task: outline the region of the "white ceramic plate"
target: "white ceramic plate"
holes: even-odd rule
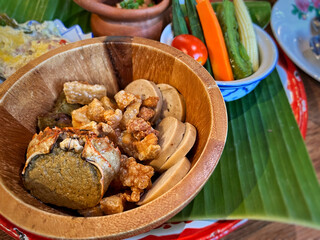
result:
[[[320,81],[320,60],[317,60],[310,47],[309,46],[309,40],[314,35],[320,34],[320,32],[317,33],[311,29],[311,20],[315,15],[315,9],[311,9],[311,3],[304,3],[304,7],[307,9],[303,13],[299,8],[303,10],[303,6],[299,4],[297,6],[295,0],[278,0],[273,7],[271,17],[271,25],[273,33],[280,46],[292,61],[304,71],[316,80]],[[308,10],[308,4],[310,8]]]

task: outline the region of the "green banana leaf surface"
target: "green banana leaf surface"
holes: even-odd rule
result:
[[[242,218],[278,221],[303,225],[320,229],[320,187],[306,148],[280,80],[278,73],[275,69],[271,75],[262,81],[255,90],[242,99],[227,103],[229,126],[226,145],[219,163],[214,172],[204,187],[192,202],[173,218],[172,221],[185,220],[216,219],[238,219]],[[0,0],[0,13],[7,13],[9,17],[15,18],[19,23],[29,20],[36,20],[41,22],[45,20],[52,20],[57,18],[63,21],[67,27],[77,24],[86,32],[90,32],[90,14],[70,0]]]

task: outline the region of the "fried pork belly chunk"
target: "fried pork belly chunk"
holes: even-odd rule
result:
[[[95,98],[100,99],[105,96],[106,96],[106,90],[105,86],[101,85],[93,85],[86,83],[75,81],[71,82],[66,82],[64,85],[63,90],[65,94],[67,102],[71,104],[77,104],[75,103],[82,104],[88,104]]]
[[[131,118],[127,124],[127,132],[132,134],[133,135],[135,139],[139,140],[139,141],[146,137],[148,134],[153,133],[157,136],[159,133],[157,130],[153,129],[150,123],[146,121],[142,118],[133,118],[132,120]]]
[[[152,186],[151,178],[154,174],[154,169],[150,166],[144,165],[136,162],[136,160],[132,157],[126,158],[122,154],[119,174],[115,180],[121,183],[122,187],[126,188],[129,187],[131,191],[131,193],[126,192],[124,195],[127,201],[133,202],[137,202],[140,200],[140,196],[144,191],[146,189]]]
[[[105,96],[100,99],[100,100],[103,106],[106,110],[112,109],[114,110],[118,108],[116,103],[106,96]]]
[[[80,128],[80,127],[90,123],[91,122],[87,115],[88,105],[86,105],[76,110],[72,111],[72,126],[75,128]]]
[[[28,147],[26,163],[22,173],[24,186],[30,191],[30,193],[43,202],[73,209],[87,209],[97,205],[106,191],[109,185],[118,173],[120,169],[120,158],[121,154],[118,148],[115,148],[113,144],[108,137],[99,137],[90,131],[70,128],[61,129],[57,128],[51,129],[47,127],[44,131],[34,136]]]
[[[120,123],[121,128],[124,129],[125,129],[127,125],[130,120],[136,118],[139,113],[142,102],[142,100],[140,99],[136,99],[135,101],[128,106],[125,110],[123,114],[123,117]]]
[[[118,127],[122,119],[123,115],[121,110],[120,109],[112,110],[114,109],[109,109],[104,112],[104,122],[105,122],[114,129]]]
[[[142,105],[143,106],[150,108],[156,108],[157,105],[159,101],[159,97],[157,97],[151,96],[143,100]]]
[[[88,106],[86,114],[89,120],[97,122],[103,122],[104,120],[104,116],[105,108],[104,108],[102,103],[97,99],[95,98],[86,106]]]
[[[139,117],[145,120],[145,121],[149,121],[155,114],[155,111],[153,109],[146,107],[142,106],[140,109],[138,116]]]
[[[118,194],[103,198],[100,202],[100,206],[104,214],[109,215],[123,212],[124,211],[125,203],[125,199],[123,196],[123,194]]]
[[[123,131],[119,137],[117,141],[117,143],[126,154],[140,160],[140,161],[151,160],[155,158],[160,154],[161,148],[158,144],[158,140],[157,136],[153,133],[148,134],[145,138],[140,141],[134,138],[134,136],[126,131]]]
[[[101,123],[105,123],[107,124],[114,129],[118,127],[122,119],[123,115],[121,110],[119,109],[113,109],[110,104],[112,103],[105,99],[107,98],[102,98],[104,102],[100,101],[97,99],[95,99],[87,105],[83,106],[83,107],[73,111],[72,114],[72,123],[73,127],[78,128],[85,128],[83,127],[89,124],[92,124],[92,122]]]
[[[158,144],[158,140],[157,136],[153,133],[149,133],[143,140],[133,142],[133,144],[134,146],[137,151],[137,158],[142,161],[146,160],[150,160],[156,158],[159,154],[161,150],[160,144],[159,146]]]
[[[118,92],[114,97],[117,104],[120,109],[123,110],[132,103],[137,100],[137,98],[134,94],[126,92],[123,90],[122,90]]]

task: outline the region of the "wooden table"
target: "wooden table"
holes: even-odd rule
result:
[[[270,239],[293,240],[304,240],[308,239],[313,240],[320,239],[320,231],[304,227],[280,223],[261,221],[255,221],[249,220],[248,222],[222,239],[227,240],[228,239],[265,240]],[[309,76],[299,69],[300,76],[304,84],[307,96],[308,108],[308,123],[306,139],[305,140],[308,151],[316,171],[319,182],[320,180],[320,104],[320,83]],[[2,231],[0,229],[0,240],[12,240],[12,238]],[[270,28],[266,30],[272,35]],[[268,0],[274,4],[275,0]]]

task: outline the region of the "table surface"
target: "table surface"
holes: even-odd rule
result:
[[[257,239],[261,240],[270,239],[302,240],[311,239],[320,239],[320,231],[314,229],[281,223],[250,220],[242,226],[223,238],[223,240],[238,239],[254,240]],[[319,182],[320,180],[320,150],[319,152],[320,141],[320,82],[318,82],[298,68],[300,76],[303,81],[307,97],[308,109],[308,121],[307,132],[305,142],[311,159],[316,171]],[[2,231],[0,229],[0,240],[12,240],[12,238]],[[269,26],[267,29],[271,36],[272,34]],[[273,4],[276,0],[268,0]]]

